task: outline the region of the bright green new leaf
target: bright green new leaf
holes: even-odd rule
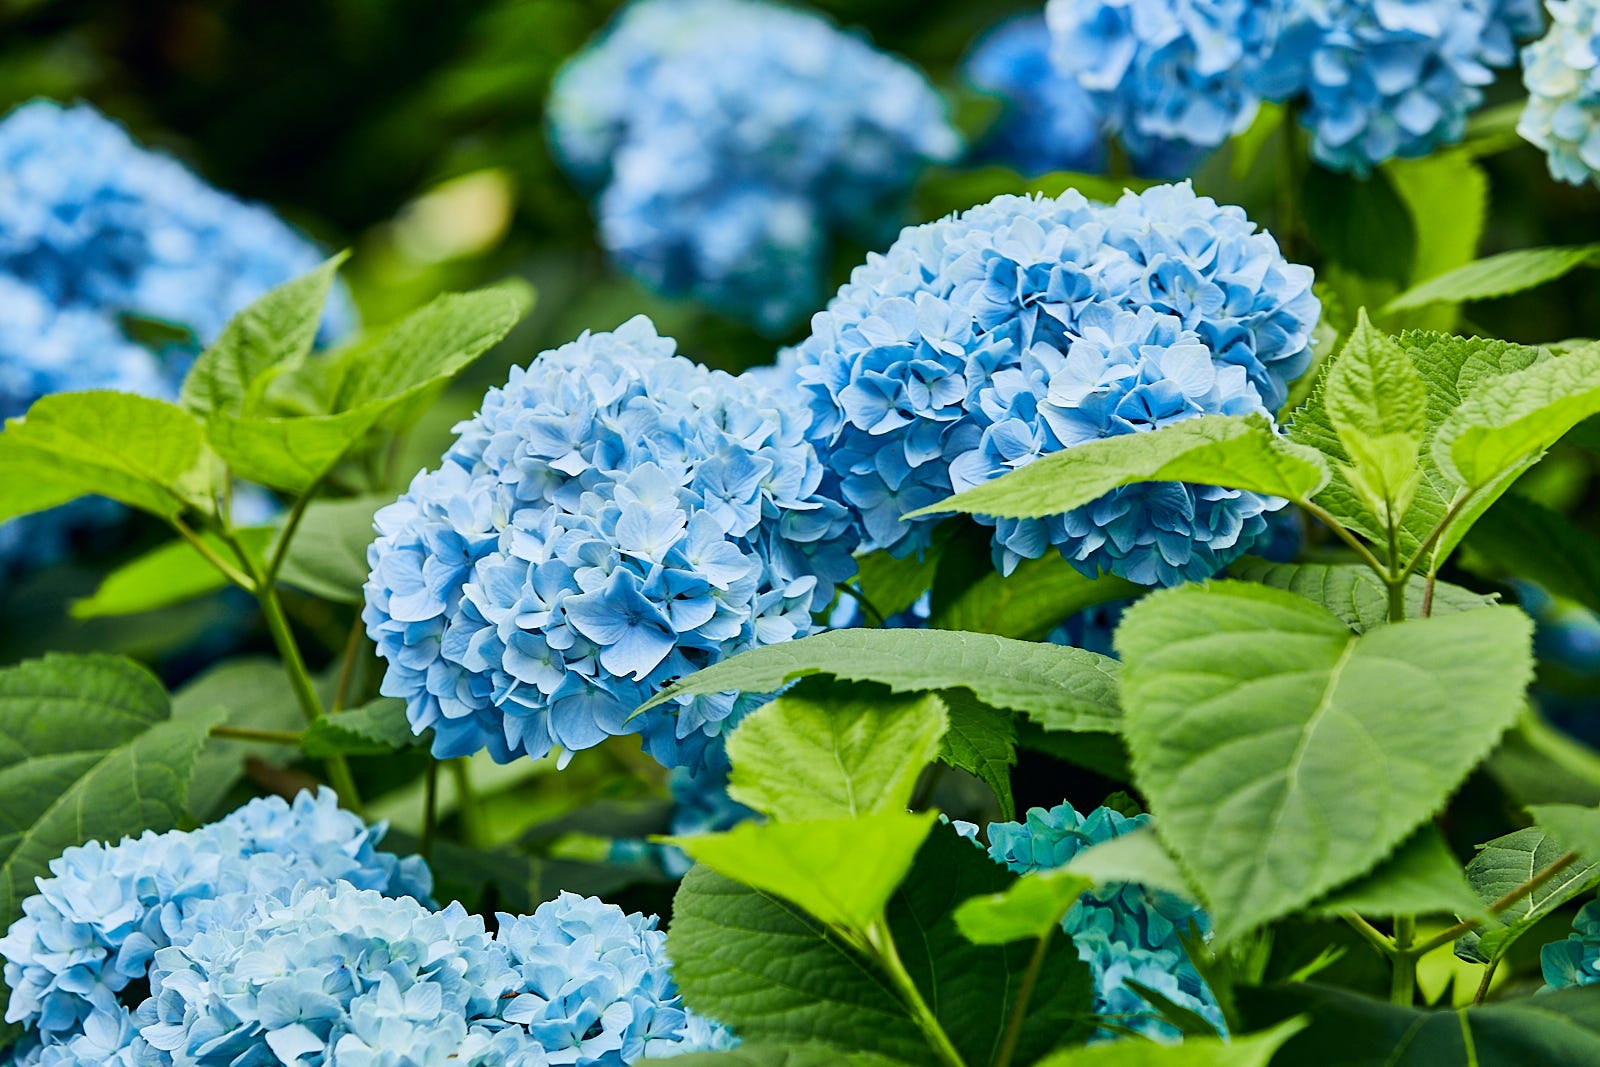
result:
[[[96,391],[55,394],[38,399],[24,416],[9,421],[0,437],[0,521],[95,493],[165,518],[175,517],[191,506],[209,511],[212,458],[205,447],[202,426],[191,414],[163,401],[120,392]]]
[[[1534,288],[1564,276],[1580,266],[1592,265],[1600,259],[1600,244],[1515,250],[1481,259],[1429,279],[1394,298],[1384,309],[1389,312],[1405,310],[1439,302],[1469,302],[1502,296]]]
[[[361,755],[385,755],[420,743],[420,739],[412,730],[407,719],[404,701],[394,698],[381,697],[361,706],[327,715],[306,727],[300,746],[309,757],[321,758],[338,754]]]
[[[372,519],[379,508],[394,502],[394,497],[386,495],[313,502],[305,512],[279,575],[280,581],[325,600],[358,605],[364,602],[362,588],[368,577],[367,549],[376,536]]]
[[[1300,908],[1325,892],[1373,869],[1443,803],[1517,717],[1532,673],[1531,624],[1519,610],[1499,607],[1390,625],[1357,635],[1329,611],[1291,593],[1246,583],[1220,582],[1158,591],[1129,608],[1115,639],[1124,660],[1125,735],[1132,753],[1135,780],[1148,798],[1155,824],[1212,911],[1222,943]]]
[[[1366,566],[1357,564],[1276,563],[1246,556],[1228,569],[1229,577],[1286,590],[1327,608],[1358,634],[1388,623],[1388,591],[1379,576]],[[1436,581],[1431,607],[1432,616],[1451,615],[1495,605],[1496,597],[1479,594],[1449,583]],[[1423,577],[1413,575],[1407,583],[1405,594],[1407,618],[1421,618],[1427,583]]]
[[[1499,958],[1539,919],[1600,882],[1600,863],[1581,858],[1498,912],[1493,923],[1456,941],[1456,954],[1480,963]],[[1485,905],[1496,904],[1566,854],[1567,846],[1538,827],[1529,827],[1484,844],[1466,867],[1466,877]]]
[[[1278,1050],[1307,1024],[1297,1017],[1260,1032],[1223,1038],[1200,1036],[1186,1037],[1181,1044],[1169,1045],[1134,1038],[1059,1051],[1038,1062],[1037,1067],[1267,1067]]]
[[[1013,518],[1032,518],[1060,514],[1089,503],[1116,488],[1135,483],[1173,481],[1214,485],[1300,500],[1310,499],[1328,479],[1327,463],[1314,450],[1294,444],[1278,434],[1263,416],[1199,416],[1149,431],[1094,440],[1050,454],[990,482],[908,514],[906,518],[954,512]]]
[[[201,353],[183,383],[179,398],[180,405],[202,417],[217,413],[240,414],[252,384],[271,367],[304,359],[311,352],[336,272],[349,253],[339,253],[311,271],[273,289],[232,318],[214,344]]]
[[[994,945],[1028,939],[1036,939],[1053,932],[1082,893],[1093,887],[1089,878],[1062,869],[1025,874],[1004,891],[968,899],[955,910],[954,919],[962,934],[976,944]]]
[[[1568,804],[1531,805],[1528,810],[1537,826],[1555,840],[1563,843],[1585,860],[1600,862],[1600,809]]]
[[[882,684],[897,692],[923,692],[965,687],[988,706],[1022,712],[1050,730],[1116,732],[1120,719],[1117,661],[1084,650],[965,632],[848,629],[767,646],[736,655],[681,679],[641,706],[642,712],[682,695],[704,695],[724,692],[771,693],[800,677],[817,674]]]
[[[1399,521],[1410,504],[1421,475],[1417,461],[1426,430],[1426,389],[1423,381],[1398,344],[1374,328],[1362,309],[1356,325],[1339,353],[1329,366],[1323,398],[1328,417],[1351,460],[1346,476],[1381,525]]]
[[[1350,912],[1369,917],[1415,916],[1449,914],[1465,917],[1487,915],[1485,906],[1468,882],[1460,864],[1437,829],[1430,824],[1421,828],[1373,871],[1333,891],[1307,909],[1313,915],[1332,916]]]
[[[1142,587],[1110,574],[1091,579],[1081,574],[1055,552],[1036,560],[1025,560],[1007,577],[992,568],[986,552],[982,558],[984,574],[943,605],[936,604],[929,624],[931,628],[987,633],[1024,640],[1041,640],[1066,618],[1102,603],[1132,597],[1143,591]]]
[[[1153,828],[1145,826],[1082,850],[1070,861],[1065,869],[1087,878],[1094,884],[1135,883],[1192,899],[1195,894],[1184,874],[1160,840]]]
[[[881,812],[865,817],[781,823],[744,823],[725,833],[663,839],[720,874],[790,901],[833,928],[859,939],[883,914],[885,905],[906,874],[936,817],[931,813]]]
[[[135,558],[107,575],[92,596],[79,599],[71,605],[73,618],[84,619],[133,614],[181,603],[212,593],[229,586],[230,581],[185,540],[174,540],[161,545]],[[205,535],[206,542],[224,558],[228,558],[228,548],[213,535]]]
[[[746,718],[729,737],[726,749],[733,766],[727,791],[734,800],[779,821],[802,821],[903,811],[909,807],[917,781],[925,767],[937,757],[949,720],[942,702],[937,695],[896,695],[876,686],[851,686],[810,678]]]
[[[1486,221],[1489,197],[1488,175],[1467,150],[1435,152],[1424,158],[1389,161],[1384,168],[1417,228],[1417,247],[1409,281],[1416,284],[1473,261]],[[1444,303],[1397,314],[1386,309],[1385,318],[1402,318],[1406,323],[1444,329],[1453,328],[1459,312],[1456,304]]]
[[[336,414],[293,417],[241,417],[219,412],[208,421],[207,432],[211,445],[237,475],[253,482],[294,493],[307,492],[342,460],[377,423],[387,410],[383,404],[376,404]]]

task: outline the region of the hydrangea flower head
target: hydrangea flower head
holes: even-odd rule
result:
[[[432,876],[419,858],[401,859],[376,849],[385,827],[367,827],[357,817],[338,808],[334,793],[300,794],[292,805],[277,797],[255,800],[218,822],[190,832],[149,833],[111,845],[95,842],[69,849],[49,865],[53,876],[38,881],[38,893],[23,900],[23,915],[0,940],[5,979],[12,992],[5,1020],[34,1028],[47,1043],[63,1043],[108,1025],[106,1018],[135,1005],[121,1005],[118,995],[145,978],[155,951],[190,935],[211,901],[232,895],[253,898],[280,895],[303,883],[327,885],[339,879],[362,888],[427,900]]]
[[[1165,892],[1129,884],[1098,887],[1081,895],[1061,924],[1071,937],[1080,957],[1088,963],[1095,983],[1095,1012],[1104,1018],[1157,1039],[1172,1040],[1182,1035],[1127,983],[1129,979],[1164,994],[1172,1002],[1196,1012],[1224,1033],[1225,1023],[1214,996],[1189,959],[1180,935],[1209,934],[1210,919],[1196,904]],[[1068,863],[1080,850],[1130,832],[1151,821],[1147,814],[1130,818],[1103,806],[1084,816],[1065,803],[1051,809],[1031,808],[1022,822],[991,823],[988,828],[990,858],[1019,873],[1056,869]]]
[[[908,187],[927,162],[953,158],[959,146],[939,98],[918,71],[814,15],[757,0],[638,0],[557,75],[551,95],[551,135],[559,157],[576,180],[596,190],[601,242],[614,259],[643,282],[669,295],[687,294],[769,329],[781,328],[817,304],[831,233],[841,230],[872,242],[901,211]]]
[[[1287,0],[1051,0],[1047,10],[1056,68],[1088,93],[1135,159],[1160,154],[1192,165],[1199,155],[1247,128],[1261,100],[1254,86],[1255,76],[1270,56],[1288,6]]]
[[[1540,21],[1536,0],[1309,0],[1295,4],[1270,63],[1259,78],[1263,93],[1275,99],[1296,98],[1303,101],[1302,121],[1313,135],[1313,155],[1327,167],[1363,174],[1388,159],[1418,157],[1463,137],[1467,114],[1483,100],[1483,88],[1494,78],[1494,68],[1510,66],[1516,59],[1515,39],[1537,33]]]
[[[900,556],[926,548],[935,519],[901,521],[907,513],[1059,450],[1103,437],[1141,432],[1202,414],[1267,414],[1282,403],[1289,383],[1308,365],[1310,334],[1319,310],[1308,268],[1287,263],[1271,236],[1257,231],[1239,208],[1219,206],[1182,183],[1127,195],[1114,205],[1092,204],[1072,190],[1055,199],[1005,196],[957,216],[905,231],[884,255],[872,254],[813,322],[813,333],[790,358],[814,417],[812,434],[871,542]],[[1127,486],[1066,515],[1036,520],[993,520],[996,562],[1003,572],[1054,547],[1087,574],[1109,571],[1151,586],[1208,577],[1247,549],[1282,502],[1235,491],[1172,483]]]
[[[1550,172],[1556,179],[1574,184],[1600,180],[1600,82],[1600,4],[1592,0],[1552,0],[1547,4],[1552,20],[1546,35],[1523,50],[1523,77],[1530,96],[1518,125],[1518,134],[1546,152]]]
[[[591,747],[610,734],[643,733],[646,749],[665,765],[696,764],[735,710],[735,695],[693,698],[630,719],[632,710],[670,681],[741,650],[803,636],[853,567],[850,516],[823,491],[828,474],[806,437],[808,414],[790,395],[694,365],[641,316],[610,333],[590,334],[513,372],[506,386],[490,391],[436,471],[419,474],[404,497],[378,513],[365,615],[368,630],[388,664],[382,692],[406,699],[413,728],[434,730],[437,756],[461,755],[487,747],[498,760]]]
[[[962,64],[966,80],[979,90],[1001,99],[1004,110],[980,147],[981,155],[1009,164],[1025,174],[1040,174],[1058,170],[1098,172],[1104,168],[1106,152],[1102,132],[1102,115],[1093,98],[1074,79],[1057,71],[1050,58],[1051,38],[1042,15],[1011,18],[983,36]]]
[[[1564,940],[1545,944],[1540,953],[1542,974],[1548,987],[1558,989],[1600,983],[1600,901],[1589,901],[1576,915],[1573,922],[1573,932]]]

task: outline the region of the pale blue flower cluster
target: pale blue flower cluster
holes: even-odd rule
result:
[[[1220,206],[1182,184],[1126,195],[1114,205],[1091,204],[1073,190],[1056,199],[1003,196],[963,214],[906,231],[884,255],[872,254],[813,322],[813,334],[786,358],[813,413],[812,436],[872,543],[901,556],[925,549],[937,519],[902,520],[906,514],[1059,450],[1108,436],[1140,432],[1203,414],[1271,414],[1310,360],[1310,334],[1319,312],[1310,269],[1286,262],[1271,235],[1257,231],[1240,208]],[[1208,577],[1249,548],[1283,502],[1236,491],[1172,483],[1127,486],[1066,515],[1034,520],[978,520],[993,526],[996,564],[1005,573],[1054,547],[1086,574],[1108,571],[1151,586]]]
[[[1547,5],[1552,21],[1546,35],[1523,50],[1523,77],[1530,96],[1517,127],[1520,135],[1546,152],[1550,172],[1556,179],[1577,185],[1591,180],[1600,185],[1600,4],[1593,0],[1551,0]]]
[[[1192,160],[1249,126],[1261,101],[1253,82],[1271,56],[1290,2],[1280,0],[1051,0],[1047,10],[1056,68],[1090,94],[1108,126],[1137,158],[1159,154]]]
[[[1274,99],[1292,99],[1300,103],[1302,120],[1313,136],[1312,154],[1328,167],[1363,174],[1388,159],[1417,157],[1463,138],[1468,113],[1483,101],[1483,87],[1494,79],[1494,69],[1511,66],[1517,58],[1516,40],[1537,34],[1541,22],[1537,0],[1308,0],[1293,4],[1270,64],[1258,82],[1264,95]]]
[[[335,794],[326,791],[300,794],[291,805],[279,798],[256,800],[216,823],[188,832],[150,833],[109,846],[96,842],[69,849],[51,864],[52,877],[38,880],[38,893],[24,900],[23,914],[0,940],[5,980],[12,993],[5,1021],[25,1024],[48,1056],[50,1046],[76,1044],[98,1047],[112,1034],[127,1032],[125,996],[141,988],[156,952],[204,926],[209,902],[225,898],[279,898],[300,884],[328,885],[338,881],[384,893],[428,899],[432,876],[419,858],[400,859],[376,848],[385,828],[368,826],[338,807]]]
[[[1576,915],[1573,922],[1573,931],[1565,940],[1544,944],[1540,955],[1542,974],[1548,987],[1557,989],[1600,984],[1600,901],[1589,901]]]
[[[983,36],[963,62],[963,74],[972,86],[1003,101],[1003,110],[977,151],[983,157],[1006,163],[1025,174],[1034,175],[1060,170],[1099,173],[1107,162],[1101,113],[1094,99],[1074,79],[1058,71],[1050,59],[1051,37],[1042,15],[1011,18]]]
[[[869,242],[892,235],[910,185],[926,164],[954,158],[960,146],[939,98],[919,71],[813,14],[756,0],[640,0],[624,10],[604,34],[559,71],[550,94],[551,135],[558,155],[574,178],[595,191],[601,243],[616,261],[646,284],[668,295],[687,294],[768,330],[786,326],[819,304],[832,232],[843,231]]]
[[[1181,938],[1210,935],[1210,918],[1197,905],[1172,894],[1132,884],[1099,887],[1082,895],[1062,922],[1081,958],[1089,964],[1095,987],[1094,1011],[1106,1022],[1162,1040],[1175,1040],[1182,1035],[1128,984],[1130,980],[1160,993],[1177,1005],[1192,1010],[1225,1034],[1226,1026],[1216,999],[1190,960]],[[1020,874],[1063,867],[1081,850],[1149,824],[1149,815],[1129,817],[1103,806],[1084,816],[1065,802],[1052,809],[1030,808],[1022,822],[990,823],[987,829],[989,856]],[[1101,1038],[1113,1035],[1103,1029]]]
[[[612,734],[641,733],[647,750],[665,765],[697,765],[736,709],[736,694],[689,698],[630,719],[633,710],[669,682],[737,652],[806,635],[839,582],[853,573],[855,539],[847,510],[823,492],[827,473],[809,442],[807,409],[788,394],[693,364],[640,316],[611,333],[589,334],[512,372],[508,385],[490,391],[436,471],[419,473],[402,499],[378,513],[364,618],[388,666],[382,692],[405,699],[415,731],[434,730],[433,752],[444,758],[487,748],[497,760],[589,748]]]

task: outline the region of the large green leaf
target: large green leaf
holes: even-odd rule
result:
[[[102,495],[165,518],[175,517],[189,507],[210,508],[211,462],[200,423],[184,410],[159,400],[112,391],[53,394],[39,399],[23,417],[10,420],[0,438],[0,521],[86,495]]]
[[[1308,909],[1312,914],[1330,916],[1351,912],[1370,917],[1385,917],[1451,914],[1462,916],[1487,916],[1485,907],[1463,872],[1462,867],[1437,829],[1430,824],[1421,828],[1373,871],[1331,892]]]
[[[1600,862],[1600,808],[1567,804],[1531,805],[1528,810],[1536,825],[1553,839],[1561,842],[1585,860]]]
[[[1499,912],[1493,922],[1456,941],[1456,954],[1480,963],[1499,958],[1539,919],[1600,882],[1600,862],[1581,858]],[[1486,906],[1500,900],[1550,866],[1567,851],[1567,845],[1536,827],[1529,827],[1484,844],[1466,867],[1467,878]]]
[[[1530,623],[1520,611],[1500,607],[1385,626],[1357,636],[1334,614],[1296,595],[1252,584],[1222,582],[1161,591],[1143,599],[1126,613],[1116,639],[1125,663],[1125,734],[1132,752],[1135,780],[1147,796],[1159,831],[1202,893],[1224,942],[1296,910],[1334,887],[1369,872],[1436,810],[1518,716],[1532,668]]]
[[[404,702],[396,698],[380,697],[364,705],[325,715],[306,728],[301,744],[306,755],[319,758],[337,754],[360,755],[383,755],[420,744],[421,738],[414,734],[408,721]]]
[[[1328,479],[1327,465],[1318,453],[1282,438],[1265,417],[1255,416],[1200,416],[1146,432],[1099,439],[1047,455],[999,478],[908,514],[907,518],[953,512],[1015,518],[1033,518],[1063,513],[1091,502],[1118,487],[1135,483],[1171,481],[1216,485],[1298,500],[1309,499]]]
[[[1409,281],[1421,282],[1473,261],[1486,221],[1489,197],[1488,176],[1467,150],[1437,152],[1423,158],[1391,161],[1384,168],[1417,227],[1417,246]],[[1459,311],[1452,302],[1408,311],[1401,316],[1408,324],[1447,329],[1453,327]],[[1393,314],[1385,308],[1386,318]]]
[[[772,818],[787,821],[835,818],[907,810],[922,770],[937,757],[949,721],[943,703],[936,695],[894,695],[877,686],[852,686],[811,678],[748,716],[729,737],[726,748],[733,766],[727,791],[733,799]]]
[[[938,543],[921,554],[898,559],[881,549],[858,557],[857,583],[869,603],[887,618],[911,608],[920,597],[931,588],[940,560]]]
[[[1289,591],[1320,605],[1335,614],[1358,634],[1388,623],[1388,589],[1373,570],[1359,564],[1278,563],[1247,557],[1229,567],[1228,576]],[[1479,594],[1449,583],[1436,581],[1431,608],[1433,616],[1452,615],[1495,605],[1496,597]],[[1426,586],[1425,578],[1414,575],[1407,584],[1404,594],[1407,618],[1421,618]]]
[[[744,823],[725,833],[664,839],[709,868],[765,892],[784,897],[834,929],[861,937],[881,917],[886,903],[905,876],[933,823],[934,815],[889,811],[863,817],[779,823]]]
[[[1484,258],[1435,276],[1397,296],[1386,306],[1385,311],[1399,311],[1441,302],[1469,302],[1503,296],[1537,287],[1564,276],[1580,266],[1591,265],[1600,260],[1600,245],[1537,248],[1516,250]]]
[[[7,926],[20,914],[21,900],[34,891],[34,878],[48,876],[48,863],[68,847],[92,840],[113,840],[148,829],[168,830],[182,818],[192,769],[208,731],[222,716],[215,714],[172,718],[165,689],[146,669],[119,657],[51,655],[0,671],[0,794],[6,801],[0,808],[0,927]]]
[[[130,560],[107,575],[92,595],[75,601],[70,608],[76,620],[133,614],[181,603],[215,592],[231,585],[229,579],[209,563],[188,541],[174,539]],[[224,558],[228,558],[228,548],[215,536],[205,535],[206,543]]]
[[[976,944],[993,945],[1039,938],[1051,934],[1082,894],[1094,886],[1091,878],[1062,869],[1054,869],[1025,874],[1005,890],[969,898],[956,908],[954,916],[957,927],[966,938]]]
[[[179,404],[202,417],[221,412],[240,414],[252,384],[264,373],[278,364],[302,360],[312,349],[335,274],[348,254],[342,253],[327,260],[317,268],[268,292],[229,321],[219,338],[199,356],[182,385]]]
[[[1417,461],[1426,431],[1426,386],[1397,343],[1374,328],[1362,310],[1345,344],[1329,367],[1323,399],[1329,420],[1351,462],[1344,473],[1380,526],[1399,521],[1410,504],[1420,477]]]
[[[1167,1045],[1136,1039],[1124,1040],[1058,1052],[1038,1062],[1037,1067],[1268,1067],[1278,1049],[1306,1025],[1302,1020],[1290,1020],[1262,1032],[1235,1036],[1225,1039],[1218,1037],[1187,1037],[1181,1044]]]
[[[830,632],[745,652],[697,672],[668,687],[640,708],[645,711],[680,695],[699,695],[735,691],[754,693],[773,693],[797,678],[817,674],[882,684],[897,692],[921,692],[965,687],[986,705],[1022,712],[1049,729],[1115,732],[1120,720],[1117,661],[1083,650],[964,632],[853,629]]]

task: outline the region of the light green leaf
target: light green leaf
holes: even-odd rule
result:
[[[72,604],[71,613],[75,620],[133,614],[181,603],[227,588],[230,581],[201,556],[188,541],[176,540],[161,545],[120,566],[105,577],[92,596],[79,599]],[[208,544],[226,559],[229,552],[219,539],[205,534]]]
[[[1456,941],[1456,954],[1479,963],[1501,958],[1514,942],[1545,915],[1600,882],[1600,862],[1580,859],[1496,914],[1495,922]],[[1484,845],[1466,867],[1467,879],[1486,906],[1496,903],[1552,864],[1567,851],[1567,846],[1534,826],[1500,837]]]
[[[227,725],[288,732],[303,730],[306,722],[282,664],[271,657],[244,657],[215,664],[177,690],[172,696],[172,718],[198,717],[208,720],[221,712]],[[245,760],[252,756],[281,761],[295,754],[294,746],[209,737],[197,760],[187,797],[186,812],[203,824],[221,814],[230,791],[243,777]]]
[[[714,1052],[699,1052],[673,1056],[677,1067],[908,1067],[906,1061],[893,1059],[873,1053],[841,1050],[827,1045],[807,1042],[792,1045],[742,1044],[736,1049]]]
[[[1023,712],[1049,730],[1115,732],[1120,721],[1117,687],[1119,665],[1111,658],[1076,649],[963,632],[854,629],[832,632],[743,652],[679,680],[640,707],[642,712],[679,696],[727,692],[770,693],[803,676],[823,674],[851,681],[874,681],[898,692],[923,692],[965,687],[988,706]]]
[[[249,481],[298,494],[309,490],[340,462],[380,420],[388,409],[380,403],[336,414],[293,417],[241,417],[223,413],[212,416],[206,427],[211,445],[237,475]]]
[[[810,678],[747,717],[727,739],[727,753],[733,765],[727,792],[736,801],[779,821],[801,821],[907,810],[922,770],[937,757],[949,721],[942,701],[935,694],[895,696],[876,686],[851,686]]]
[[[201,417],[216,413],[240,414],[252,383],[275,365],[302,360],[312,349],[335,274],[349,253],[339,253],[310,272],[276,287],[232,318],[214,344],[201,353],[182,385],[178,403]]]
[[[416,746],[421,740],[412,730],[408,721],[404,702],[395,698],[380,697],[364,705],[326,715],[307,727],[300,745],[308,757],[321,758],[337,754],[358,755],[387,755],[399,749]]]
[[[1357,636],[1334,614],[1293,594],[1247,583],[1219,582],[1154,592],[1129,609],[1116,635],[1125,665],[1125,735],[1132,753],[1135,779],[1148,799],[1158,832],[1203,894],[1223,943],[1295,910],[1343,882],[1370,871],[1437,809],[1519,715],[1532,671],[1531,624],[1522,612],[1500,607],[1385,626]]]
[[[112,391],[51,394],[38,400],[23,417],[10,420],[0,438],[0,521],[86,495],[99,494],[167,519],[191,507],[209,510],[210,462],[199,421],[182,409],[159,400]]]
[[[1186,1037],[1181,1044],[1165,1045],[1135,1038],[1059,1051],[1038,1062],[1037,1067],[1267,1067],[1278,1050],[1307,1024],[1297,1017],[1267,1030],[1228,1038],[1197,1036]]]
[[[973,775],[990,787],[999,805],[1002,819],[1011,820],[1016,816],[1010,780],[1010,770],[1014,763],[1017,738],[1016,722],[1011,714],[991,707],[977,700],[965,689],[951,689],[940,693],[949,718],[949,727],[940,743],[939,757],[942,762]]]
[[[1042,937],[1054,931],[1078,898],[1094,884],[1088,878],[1062,869],[1025,874],[1003,892],[969,898],[953,912],[956,925],[963,935],[976,944],[993,945]]]
[[[1176,862],[1161,842],[1153,828],[1145,826],[1082,850],[1070,861],[1065,869],[1088,878],[1095,885],[1134,883],[1192,899],[1196,894]]]
[[[937,604],[929,624],[931,628],[988,633],[1025,640],[1041,640],[1052,630],[1074,614],[1103,603],[1135,596],[1145,588],[1110,574],[1091,579],[1084,576],[1054,552],[1040,559],[1022,561],[1011,575],[1003,576],[984,559],[984,574],[941,608]]]
[[[780,823],[744,823],[725,833],[663,839],[720,874],[790,901],[839,932],[860,937],[882,916],[887,901],[904,878],[935,819],[932,813],[881,812],[859,818]]]
[[[1531,289],[1562,277],[1580,266],[1593,265],[1600,256],[1600,245],[1522,249],[1483,258],[1431,278],[1394,298],[1385,308],[1386,312],[1405,310],[1439,302],[1468,302],[1493,298]]]
[[[1426,430],[1426,388],[1421,378],[1397,344],[1372,326],[1363,309],[1343,348],[1329,366],[1323,399],[1328,418],[1352,461],[1345,474],[1381,527],[1400,521],[1414,496],[1420,476],[1417,460]]]
[[[1359,633],[1388,624],[1388,589],[1370,568],[1357,564],[1275,563],[1246,556],[1229,568],[1229,576],[1292,592],[1326,608]],[[1495,605],[1496,597],[1482,595],[1449,583],[1436,581],[1431,609],[1432,616],[1452,615]],[[1423,577],[1414,575],[1407,583],[1405,594],[1407,618],[1421,618],[1427,583]]]
[[[156,678],[143,668],[120,657],[51,655],[0,671],[0,794],[6,801],[0,808],[0,926],[8,926],[20,913],[22,899],[34,891],[34,878],[48,876],[48,864],[67,847],[93,840],[116,840],[146,829],[167,830],[183,816],[190,774],[209,728],[222,717],[218,714],[171,718],[168,697]]]
[[[1481,917],[1488,914],[1438,829],[1426,824],[1373,871],[1330,893],[1307,910],[1317,916],[1334,916],[1350,912],[1369,917],[1417,916],[1439,914]]]
[[[1094,501],[1117,487],[1136,483],[1172,481],[1222,486],[1299,500],[1310,499],[1328,480],[1327,464],[1318,453],[1282,438],[1263,416],[1199,416],[1149,431],[1095,440],[1052,453],[999,478],[908,514],[906,518],[954,512],[1013,518],[1031,518],[1060,514]]]
[[[306,510],[279,575],[280,581],[325,600],[358,605],[364,603],[363,586],[368,576],[367,549],[376,536],[372,520],[377,509],[394,502],[394,497],[386,495],[337,500],[317,500]]]

